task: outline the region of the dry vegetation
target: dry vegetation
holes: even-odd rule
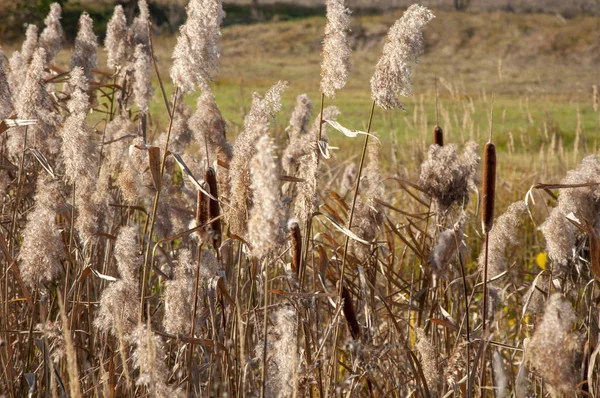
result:
[[[597,18],[583,16],[570,23],[552,16],[465,15],[412,6],[404,11],[352,20],[342,0],[327,0],[327,18],[219,29],[224,17],[220,0],[190,0],[187,21],[176,38],[152,37],[146,1],[142,0],[132,21],[116,6],[103,46],[99,44],[91,17],[82,13],[72,51],[65,51],[60,7],[54,4],[43,28],[31,25],[18,51],[0,53],[0,397],[40,396],[364,397],[593,397],[599,394],[600,163],[597,153],[600,128],[600,96],[593,68],[598,59]]]

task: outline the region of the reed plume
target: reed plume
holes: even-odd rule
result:
[[[172,56],[173,64],[171,71],[171,77],[175,85],[185,92],[192,92],[197,84],[204,92],[218,69],[217,61],[220,55],[218,40],[220,33],[220,26],[225,15],[222,6],[222,0],[191,0],[186,8],[187,20],[180,28],[180,33]]]
[[[327,23],[325,27],[325,34],[323,42],[320,89],[322,93],[331,98],[335,97],[335,92],[345,86],[351,69],[350,56],[351,58],[351,49],[347,35],[350,29],[350,10],[345,7],[344,0],[326,0],[327,14]]]
[[[13,109],[13,105],[12,96],[9,84],[8,75],[7,76],[5,57],[4,52],[0,46],[0,120],[8,117],[12,113]]]
[[[106,33],[106,37],[104,42],[104,46],[107,53],[107,66],[112,69],[116,69],[126,61],[130,49],[128,35],[128,30],[126,18],[122,5],[116,5],[114,9],[113,14],[107,25]]]
[[[93,20],[88,14],[84,12],[79,19],[78,32],[75,40],[73,53],[70,60],[70,65],[71,69],[78,67],[82,68],[88,81],[92,81],[92,70],[97,68],[97,49],[98,45],[97,38],[93,30]]]
[[[383,53],[377,64],[374,74],[371,79],[371,87],[372,97],[376,104],[385,109],[404,108],[398,99],[398,94],[409,97],[412,93],[411,76],[412,72],[410,63],[413,58],[416,62],[419,56],[424,52],[423,36],[422,31],[425,25],[435,17],[433,13],[425,7],[413,3],[404,14],[390,29],[383,49]]]
[[[64,39],[64,34],[60,20],[62,17],[62,10],[59,3],[52,3],[48,14],[44,21],[45,27],[39,37],[39,46],[44,49],[46,53],[46,62],[49,63],[53,60],[63,47]]]

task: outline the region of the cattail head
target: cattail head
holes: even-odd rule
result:
[[[350,13],[349,9],[345,8],[344,0],[327,0],[327,21],[323,46],[323,59],[321,69],[321,92],[330,98],[335,96],[335,92],[345,86],[350,72],[351,67],[350,62],[351,50],[347,35],[350,24]]]
[[[107,25],[106,36],[104,43],[105,48],[107,52],[107,63],[108,67],[115,69],[127,59],[128,45],[128,31],[126,17],[122,5],[116,5],[113,14]]]
[[[205,173],[205,181],[209,188],[212,196],[218,199],[218,186],[216,173],[212,167],[209,167]],[[216,220],[211,222],[210,227],[213,246],[217,251],[221,245],[221,219]],[[219,203],[216,199],[209,198],[208,216],[208,220],[216,218],[220,216],[220,208]]]
[[[444,144],[443,131],[441,127],[437,124],[435,125],[433,132],[433,140],[434,144],[441,146],[445,145]]]
[[[70,64],[71,69],[78,67],[82,67],[88,80],[92,81],[92,70],[97,67],[97,38],[93,30],[93,21],[89,14],[83,12],[79,20],[79,28],[77,36],[75,40],[73,53],[71,57]]]
[[[342,285],[341,294],[343,301],[343,312],[348,328],[353,339],[356,340],[360,338],[362,334],[361,328],[359,323],[352,299],[352,295],[349,289],[344,285]]]
[[[64,35],[60,20],[61,18],[61,6],[57,3],[52,3],[48,14],[44,21],[45,27],[39,38],[39,44],[46,52],[47,57],[46,61],[49,62],[55,58],[62,48],[64,40]]]
[[[204,89],[208,87],[214,73],[218,70],[217,61],[220,55],[218,40],[220,33],[219,28],[224,17],[221,0],[191,0],[186,9],[188,18],[185,24],[180,27],[180,33],[173,54],[173,65],[171,71],[171,77],[175,85],[185,92],[192,92],[197,84]]]
[[[495,193],[496,169],[496,150],[495,145],[491,142],[486,143],[484,150],[482,190],[481,208],[482,210],[482,228],[484,233],[488,233],[492,228],[494,221]]]
[[[288,223],[289,233],[291,242],[292,254],[292,264],[291,262],[292,269],[297,276],[299,274],[302,256],[302,238],[299,225],[297,219],[290,219]]]
[[[376,67],[375,73],[371,79],[371,85],[372,97],[376,104],[384,109],[397,108],[403,108],[402,104],[398,100],[398,94],[408,96],[412,94],[411,75],[411,68],[410,63],[412,59],[417,60],[424,50],[423,37],[422,31],[425,25],[434,18],[434,14],[427,8],[413,3],[404,14],[390,29],[383,49],[383,53]]]

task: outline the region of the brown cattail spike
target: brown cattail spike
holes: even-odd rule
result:
[[[209,167],[205,173],[205,180],[210,190],[211,194],[215,199],[209,198],[209,215],[207,220],[215,219],[220,216],[220,210],[219,203],[216,199],[218,199],[218,192],[217,179],[215,171],[212,167]],[[212,236],[212,243],[215,250],[218,250],[221,245],[221,221],[222,220],[218,219],[211,222]]]
[[[484,233],[488,233],[492,228],[494,219],[495,193],[496,167],[496,149],[494,144],[490,142],[485,144],[484,155],[484,167],[483,174],[482,197],[482,227]]]
[[[358,339],[361,335],[361,330],[354,307],[351,294],[349,290],[343,284],[341,292],[343,303],[343,311],[347,324],[349,330],[354,340]]]
[[[444,145],[443,132],[442,128],[438,125],[436,124],[433,131],[434,139],[434,144],[441,146],[443,146]]]
[[[295,220],[291,220],[289,224],[290,237],[292,249],[292,269],[297,276],[299,276],[301,260],[302,250],[302,239],[300,229],[298,224]]]
[[[196,225],[199,226],[206,224],[209,219],[209,207],[208,198],[200,188],[197,192],[196,222]],[[207,228],[205,227],[197,231],[201,239],[204,240]],[[210,191],[208,184],[204,183],[203,189],[208,192]]]

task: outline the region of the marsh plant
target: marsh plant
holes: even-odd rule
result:
[[[492,117],[489,143],[452,142],[436,122],[431,146],[420,152],[421,165],[403,171],[382,161],[388,139],[370,130],[374,119],[394,116],[412,105],[401,101],[413,93],[411,77],[415,63],[424,52],[428,24],[436,23],[431,9],[412,4],[390,29],[371,79],[372,107],[364,110],[365,132],[337,123],[341,112],[335,105],[351,73],[351,11],[342,0],[328,0],[322,50],[320,100],[298,92],[291,119],[281,128],[282,95],[292,90],[281,80],[264,93],[254,93],[239,129],[226,121],[212,92],[219,68],[221,24],[226,17],[220,0],[190,0],[170,61],[155,57],[148,3],[140,0],[136,16],[129,22],[121,5],[116,5],[102,46],[90,15],[82,14],[72,50],[64,49],[60,4],[53,4],[43,27],[29,26],[22,47],[10,55],[0,52],[0,277],[0,396],[305,397],[358,396],[370,397],[596,396],[600,391],[598,292],[600,277],[600,162],[591,154],[560,183],[537,185],[505,210],[504,189],[496,187],[506,160],[502,148],[492,143]],[[153,121],[153,108],[167,115],[168,126],[160,129]],[[169,76],[159,76],[158,63],[172,61]],[[352,139],[362,143],[362,153],[351,153],[347,145]],[[59,65],[56,55],[71,51],[69,66]],[[195,110],[186,104],[197,97]]]

